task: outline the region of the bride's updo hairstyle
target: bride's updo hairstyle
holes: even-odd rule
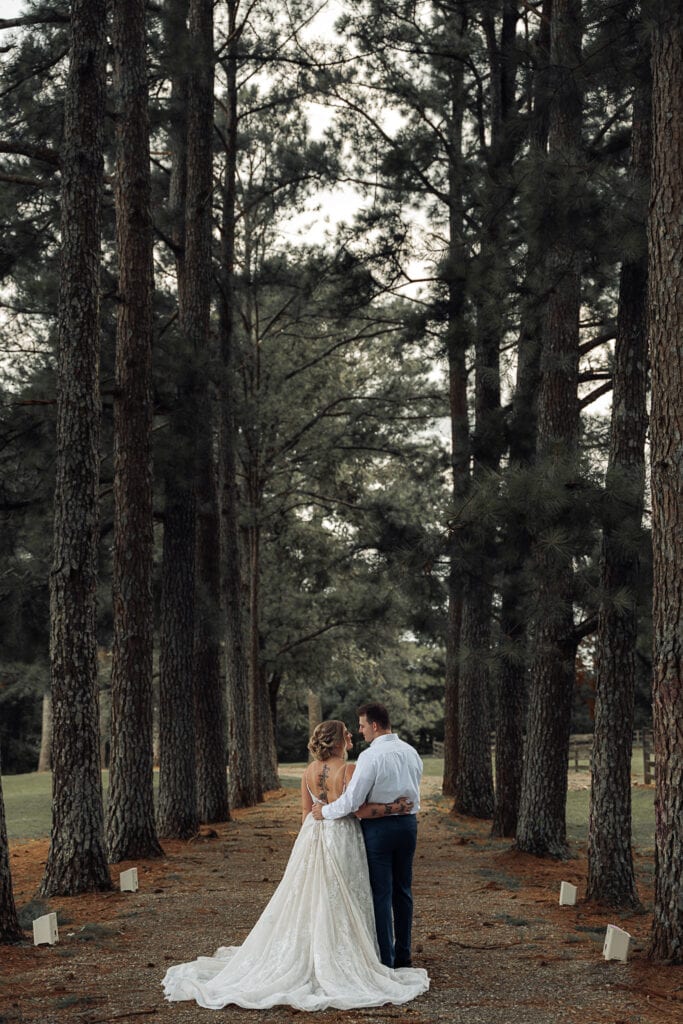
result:
[[[341,748],[342,752],[341,756],[346,757],[346,728],[343,722],[335,720],[329,720],[321,723],[316,727],[308,743],[308,749],[315,760],[324,761],[334,756]]]

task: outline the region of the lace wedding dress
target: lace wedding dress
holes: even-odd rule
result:
[[[295,842],[284,876],[258,921],[241,947],[220,947],[213,956],[171,967],[162,982],[167,1000],[194,1000],[201,1006],[216,1010],[232,1003],[246,1008],[263,1009],[280,1004],[311,1012],[332,1007],[341,1009],[405,1003],[429,989],[427,972],[417,968],[389,969],[380,963],[375,935],[373,907],[365,851],[359,822],[352,817],[320,822],[308,815]]]

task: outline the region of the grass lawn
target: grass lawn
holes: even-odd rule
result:
[[[47,837],[50,829],[51,775],[47,773],[5,776],[2,781],[9,839],[20,840]],[[636,786],[632,791],[633,843],[641,851],[653,850],[654,845],[654,789]],[[567,805],[567,828],[569,839],[582,843],[586,839],[589,808],[589,790],[569,790]],[[443,770],[443,762],[441,758],[424,757],[425,775],[439,778]],[[103,786],[106,792],[109,774],[105,771],[103,775]],[[285,784],[289,783],[298,788],[298,781],[285,780]],[[305,767],[301,764],[293,767]]]

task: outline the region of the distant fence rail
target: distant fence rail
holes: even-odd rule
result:
[[[571,734],[569,742],[569,768],[575,771],[590,770],[593,744],[593,733],[587,734]],[[635,730],[633,734],[633,747],[642,747],[643,753],[643,771],[644,783],[649,786],[654,780],[654,754],[651,729]],[[439,757],[444,757],[444,742],[439,740],[432,740],[432,756]],[[491,733],[491,750],[495,748],[495,736]]]
[[[655,781],[655,764],[653,742],[653,735],[651,730],[644,730],[642,735],[643,757],[643,768],[644,782],[647,786]]]

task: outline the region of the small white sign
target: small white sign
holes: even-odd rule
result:
[[[120,891],[130,891],[134,892],[138,891],[138,877],[137,868],[133,867],[120,873]]]
[[[603,950],[603,955],[606,960],[615,959],[625,963],[628,959],[629,950],[632,938],[629,933],[616,926],[610,924],[607,927]]]
[[[559,905],[575,905],[577,897],[577,887],[569,882],[562,881],[560,886]]]
[[[33,920],[32,924],[33,928],[34,945],[46,944],[53,945],[58,942],[58,932],[57,917],[56,913],[51,913]]]

